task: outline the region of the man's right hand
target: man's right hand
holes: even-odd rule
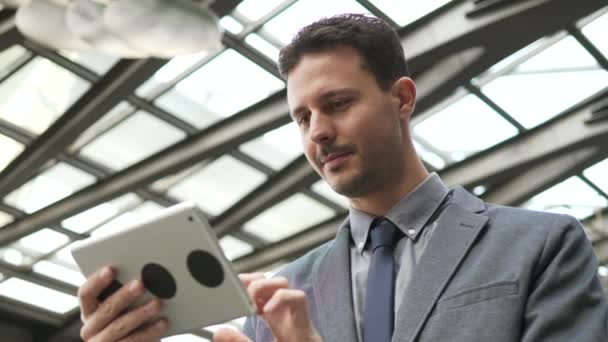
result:
[[[159,341],[168,328],[168,321],[164,318],[149,322],[147,322],[161,311],[161,303],[159,299],[155,298],[143,303],[137,307],[129,308],[144,292],[144,287],[140,279],[135,279],[126,284],[102,302],[99,302],[97,298],[103,290],[111,284],[115,276],[115,271],[110,267],[104,267],[93,273],[79,289],[78,296],[80,301],[81,319],[84,324],[80,332],[82,340],[92,342],[109,342],[119,341],[123,342],[152,341]]]

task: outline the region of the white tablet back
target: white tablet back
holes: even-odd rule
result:
[[[251,303],[230,263],[221,251],[214,233],[196,205],[188,201],[160,211],[155,215],[135,225],[125,227],[116,233],[84,240],[72,249],[72,253],[83,274],[88,276],[104,265],[113,265],[118,272],[117,279],[122,285],[137,277],[142,279],[147,290],[140,303],[154,295],[164,300],[161,316],[168,317],[171,323],[167,336],[186,332],[246,315],[255,314],[255,308]]]

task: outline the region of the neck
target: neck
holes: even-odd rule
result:
[[[385,185],[373,192],[360,197],[350,199],[351,206],[356,209],[370,214],[376,216],[383,216],[401,199],[410,193],[421,183],[428,177],[429,173],[418,156],[414,152],[406,163],[405,172],[399,177],[397,182],[390,183]]]

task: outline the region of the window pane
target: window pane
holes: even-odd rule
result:
[[[8,72],[12,70],[21,58],[26,55],[29,55],[30,53],[22,47],[18,45],[15,45],[5,50],[0,52],[0,75],[4,75]]]
[[[289,43],[298,30],[307,25],[323,17],[329,17],[336,14],[347,13],[370,13],[367,10],[354,0],[337,0],[333,1],[317,0],[302,0],[296,2],[263,26],[264,31],[269,33],[285,45]]]
[[[109,219],[119,215],[120,213],[141,203],[141,199],[136,194],[127,194],[109,202],[101,204],[71,217],[63,221],[62,224],[65,228],[81,234],[87,232],[95,226]]]
[[[175,80],[177,76],[209,56],[212,52],[208,51],[204,51],[202,52],[184,55],[174,57],[136,90],[136,93],[140,96],[150,98],[150,95],[159,87],[165,86]]]
[[[284,87],[284,83],[232,49],[225,51],[178,84],[170,91],[156,100],[156,104],[195,126],[201,128],[208,126],[221,119],[232,115],[280,90]]]
[[[482,88],[483,92],[517,120],[526,128],[531,128],[551,118],[604,88],[608,83],[608,72],[600,68],[594,58],[579,44],[572,37],[568,36],[552,46],[518,66],[512,71],[492,81]],[[577,85],[574,87],[567,87],[563,85]]]
[[[61,292],[18,278],[13,277],[0,283],[0,295],[57,313],[64,314],[74,309],[78,306],[78,299],[74,296]]]
[[[91,232],[93,236],[107,235],[118,231],[127,226],[134,224],[164,208],[164,207],[153,202],[144,202],[139,206],[132,210],[128,211]]]
[[[113,169],[118,170],[122,169],[142,160],[183,139],[186,135],[184,132],[143,111],[139,111],[128,118],[87,145],[81,150],[81,154],[91,159],[99,162]]]
[[[176,335],[168,337],[161,339],[162,342],[209,342],[210,340],[191,334],[179,334],[181,335]]]
[[[84,283],[85,279],[83,275],[78,271],[56,264],[46,260],[41,260],[33,265],[33,271],[37,273],[42,274],[48,277],[53,278],[66,283],[79,287]]]
[[[588,24],[582,28],[582,33],[587,36],[590,41],[604,54],[604,56],[608,57],[608,35],[605,33],[608,32],[608,10],[606,13],[601,16]]]
[[[59,162],[11,193],[5,198],[5,202],[28,213],[31,213],[49,205],[91,184],[95,182],[96,178],[87,173],[62,162]]]
[[[44,228],[18,240],[18,247],[27,251],[31,251],[35,255],[46,254],[64,245],[69,241],[69,237],[63,234],[48,228]]]
[[[22,144],[10,138],[0,134],[0,171],[6,167],[15,157],[23,151],[24,147]]]
[[[608,200],[601,196],[578,177],[572,177],[550,188],[535,196],[521,206],[530,209],[569,214],[579,219],[583,219],[593,214],[598,209],[608,206]]]
[[[276,170],[281,169],[300,155],[302,154],[302,146],[300,140],[300,133],[296,123],[290,123],[266,133],[260,137],[250,141],[240,146],[240,150]]]
[[[430,145],[429,143],[421,144],[422,140],[418,138],[414,137],[413,142],[415,148],[418,154],[424,161],[428,163],[433,167],[438,170],[444,168],[447,164],[446,159],[448,158],[443,158],[436,153],[432,151],[424,145]]]
[[[483,150],[516,135],[518,130],[475,96],[470,94],[435,113],[414,126],[414,134],[428,142],[454,160],[461,160],[475,153]],[[454,138],[456,132],[459,138]]]
[[[400,26],[404,26],[422,17],[436,9],[437,9],[451,1],[449,0],[427,0],[423,1],[407,0],[370,0],[376,7],[384,12]]]
[[[227,155],[216,160],[200,171],[179,183],[168,191],[169,195],[173,196],[181,200],[191,200],[197,202],[202,209],[213,215],[217,215],[227,209],[252,190],[262,183],[267,178],[264,174],[257,170]]]
[[[61,54],[72,61],[82,65],[98,74],[104,74],[120,59],[117,57],[102,53],[96,52],[86,52],[64,51],[60,51]]]
[[[55,263],[74,270],[78,270],[78,267],[71,253],[71,250],[75,243],[79,242],[73,242],[68,245],[62,248],[53,254],[49,259],[51,261]]]
[[[89,88],[89,83],[79,78],[67,70],[45,59],[37,57],[0,85],[0,96],[3,100],[0,104],[0,117],[24,128],[34,133],[39,134],[45,130]]]
[[[30,264],[33,260],[32,256],[27,255],[26,253],[18,249],[11,247],[2,247],[0,250],[0,255],[3,261],[10,264],[17,266],[26,266]]]
[[[74,143],[68,149],[70,153],[74,153],[85,145],[113,127],[130,115],[135,112],[135,108],[131,105],[124,101],[122,101],[82,133]]]
[[[257,34],[251,33],[245,37],[245,42],[259,51],[273,61],[277,62],[279,55],[279,48],[278,48]]]
[[[608,194],[608,159],[606,159],[599,163],[598,163],[591,167],[587,169],[583,172],[584,176],[590,180],[603,191]]]
[[[228,31],[234,34],[238,34],[243,30],[244,26],[240,22],[236,20],[232,17],[227,15],[227,16],[222,17],[219,22],[222,27]]]
[[[279,5],[285,1],[283,0],[244,0],[236,7],[235,11],[246,18],[250,21],[256,21],[260,19]]]
[[[220,238],[219,243],[224,253],[229,260],[233,260],[245,255],[253,251],[253,246],[250,245],[240,240],[229,235]]]
[[[8,223],[12,222],[14,218],[10,215],[6,213],[0,211],[0,228],[7,224]]]
[[[272,207],[245,224],[244,230],[260,237],[270,242],[276,242],[310,227],[327,219],[331,218],[334,214],[334,211],[307,196],[299,193],[292,196],[286,200]]]
[[[312,185],[312,190],[321,195],[329,199],[345,208],[349,208],[350,204],[348,198],[342,195],[337,193],[330,187],[328,183],[322,180],[318,180],[315,184]]]

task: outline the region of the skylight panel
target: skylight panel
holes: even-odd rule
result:
[[[0,154],[0,171],[6,167],[12,160],[24,150],[24,145],[4,135],[0,134],[0,151],[2,151]]]
[[[1,211],[0,212],[0,228],[2,227],[8,223],[12,222],[14,218],[13,216],[8,214]]]
[[[211,163],[198,172],[180,182],[169,190],[168,194],[182,200],[191,200],[196,202],[205,211],[213,215],[217,215],[227,209],[266,180],[265,174],[239,161],[228,155],[224,155]]]
[[[97,52],[87,52],[65,51],[60,51],[60,55],[61,54],[72,61],[81,65],[93,71],[99,75],[104,74],[108,71],[119,61],[118,57],[103,53]]]
[[[571,215],[579,219],[583,219],[593,215],[595,211],[608,205],[608,200],[599,194],[585,183],[578,177],[574,176],[536,195],[521,206],[529,209],[546,211]]]
[[[33,265],[33,271],[51,278],[79,287],[84,283],[85,279],[83,275],[79,271],[62,266],[47,260],[41,260]]]
[[[97,225],[105,221],[118,215],[128,208],[134,207],[141,202],[138,196],[134,194],[127,194],[109,202],[103,203],[90,209],[86,210],[67,219],[61,222],[64,228],[65,228],[81,234],[87,232]]]
[[[346,209],[350,206],[348,198],[336,192],[330,187],[328,183],[323,180],[320,180],[315,183],[311,187],[313,191],[329,199],[335,203],[340,205]]]
[[[299,29],[323,17],[330,17],[337,14],[348,13],[368,13],[370,12],[354,0],[337,0],[333,1],[317,0],[301,0],[296,2],[264,25],[263,30],[278,39],[283,45],[287,45],[292,39]]]
[[[415,135],[423,139],[448,156],[452,160],[461,160],[475,153],[486,149],[517,134],[518,130],[477,97],[470,94],[435,113],[415,125],[413,129]]]
[[[219,243],[224,253],[229,260],[233,260],[248,254],[252,252],[254,248],[250,244],[246,243],[241,240],[229,235],[226,235],[219,240]]]
[[[156,213],[160,210],[164,209],[164,207],[154,202],[147,201],[129,211],[124,213],[91,232],[91,235],[96,236],[111,234],[121,230],[127,226],[140,222],[144,218]]]
[[[606,32],[608,32],[608,7],[604,8],[605,13],[588,24],[582,28],[582,32],[595,46],[597,48],[608,58],[608,38]]]
[[[594,58],[572,37],[568,36],[535,56],[524,62],[513,70],[497,78],[481,88],[484,93],[526,128],[531,128],[540,124],[557,115],[606,87],[608,83],[608,72],[600,68]],[[577,85],[567,87],[563,85]]]
[[[30,62],[5,81],[0,84],[0,96],[3,100],[0,104],[0,118],[4,119],[37,134],[42,133],[60,116],[89,88],[90,84],[69,71],[41,57],[36,57]]]
[[[134,114],[81,149],[81,154],[91,159],[99,162],[115,170],[120,170],[140,161],[185,138],[186,134],[182,131],[163,121],[143,111],[139,111]]]
[[[248,20],[252,22],[256,21],[260,19],[271,11],[286,0],[244,0],[236,7],[235,12],[244,17]]]
[[[608,159],[606,159],[592,166],[584,171],[583,175],[591,181],[605,193],[608,193]]]
[[[199,63],[215,52],[209,51],[201,51],[201,52],[177,56],[173,58],[156,72],[155,72],[153,76],[149,79],[136,90],[136,94],[143,97],[150,98],[150,94],[154,94],[155,89],[160,86],[165,86],[173,81],[182,73],[191,68],[198,63]]]
[[[18,240],[18,244],[23,248],[36,254],[40,255],[49,253],[55,250],[69,242],[69,237],[64,234],[58,232],[48,228],[44,228],[37,231]]]
[[[404,26],[417,20],[448,3],[452,0],[427,0],[423,1],[411,0],[370,0],[370,2],[385,13],[400,26]]]
[[[334,216],[333,210],[303,194],[297,193],[272,207],[255,217],[244,225],[244,230],[260,237],[267,241],[272,242],[278,241],[302,231]]]
[[[0,52],[0,76],[5,75],[5,73],[9,71],[14,69],[18,63],[23,57],[23,56],[31,54],[25,49],[19,45],[14,45]]]
[[[184,120],[199,128],[204,128],[224,118],[232,115],[256,103],[283,88],[285,83],[269,73],[232,49],[223,52],[191,75],[177,84],[174,88],[156,100],[156,104]]]
[[[179,334],[181,335],[176,335],[168,337],[161,339],[162,342],[210,342],[210,340],[203,338],[193,334]]]
[[[5,197],[5,202],[28,213],[31,213],[49,205],[95,182],[96,178],[94,176],[63,162],[59,162],[46,170]]]
[[[281,169],[296,158],[303,153],[299,130],[296,124],[292,122],[268,132],[259,137],[248,142],[240,146],[239,149],[249,155],[276,170]]]
[[[221,26],[228,31],[236,35],[240,33],[244,28],[243,24],[238,21],[234,18],[232,16],[226,15],[220,19],[220,26]]]
[[[15,277],[11,277],[0,284],[0,295],[11,299],[31,305],[53,312],[60,314],[65,314],[77,308],[78,306],[78,299],[74,296],[55,290]]]
[[[280,50],[275,46],[257,34],[255,33],[251,33],[245,37],[245,42],[259,51],[271,60],[277,63],[279,56]]]

